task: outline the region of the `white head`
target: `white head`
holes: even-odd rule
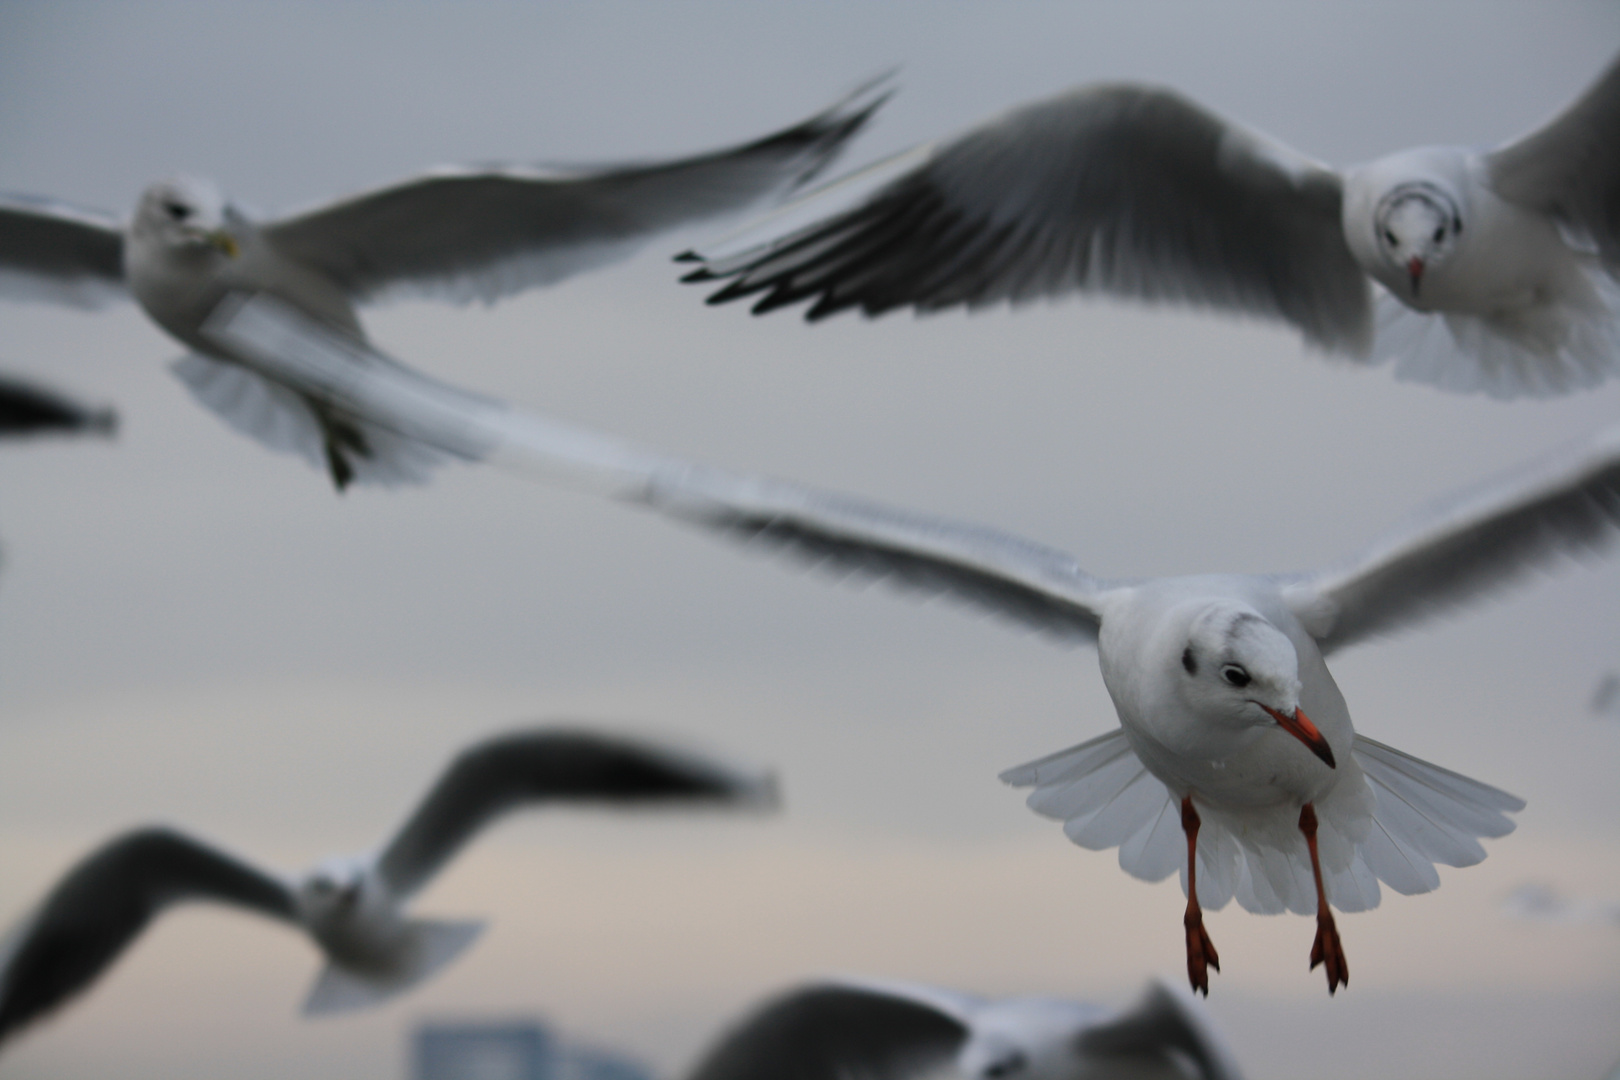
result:
[[[1410,299],[1418,299],[1424,275],[1451,255],[1464,226],[1456,200],[1438,184],[1428,181],[1412,181],[1397,185],[1382,196],[1375,208],[1373,222],[1377,250],[1384,261],[1410,284]]]
[[[165,248],[236,256],[241,248],[236,235],[246,221],[226,200],[217,186],[209,181],[195,177],[179,176],[155,183],[146,189],[137,206],[134,219],[134,232],[138,237],[161,245]]]
[[[363,921],[378,901],[376,885],[369,872],[369,860],[348,856],[330,858],[322,862],[303,878],[296,891],[298,909],[304,921],[318,936],[325,931]]]
[[[1028,998],[991,1002],[973,1015],[970,1038],[957,1054],[957,1066],[962,1075],[973,1080],[1076,1080],[1085,1066],[1079,1040],[1082,1031],[1104,1014],[1104,1010],[1067,1001]]]
[[[1302,742],[1331,768],[1335,764],[1326,740],[1299,708],[1300,686],[1297,651],[1287,636],[1250,606],[1229,600],[1190,606],[1175,663],[1179,694],[1201,721],[1236,733],[1279,726]]]

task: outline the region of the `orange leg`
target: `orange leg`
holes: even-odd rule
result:
[[[1188,902],[1184,919],[1189,979],[1193,990],[1208,996],[1208,967],[1219,971],[1218,955],[1204,926],[1196,889],[1196,843],[1201,821],[1188,795],[1182,799],[1181,808],[1182,827],[1187,838],[1188,856]]]
[[[1319,965],[1324,965],[1331,997],[1337,987],[1348,983],[1348,967],[1332,913],[1325,896],[1317,843],[1317,819],[1312,803],[1304,803],[1298,823],[1307,843],[1318,897],[1317,932],[1310,956],[1310,966],[1312,970]]]

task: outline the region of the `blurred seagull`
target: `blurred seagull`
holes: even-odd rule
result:
[[[964,600],[1057,637],[1098,644],[1101,673],[1118,712],[1120,729],[1002,774],[1010,784],[1034,788],[1028,803],[1040,814],[1062,820],[1070,840],[1095,850],[1118,847],[1122,869],[1153,882],[1181,869],[1188,902],[1185,919],[1189,981],[1207,994],[1207,968],[1219,963],[1200,914],[1233,898],[1251,912],[1317,914],[1311,965],[1324,964],[1331,993],[1349,974],[1330,904],[1348,912],[1377,906],[1381,881],[1403,894],[1427,892],[1440,884],[1434,865],[1468,866],[1486,857],[1478,838],[1507,835],[1523,800],[1359,735],[1324,657],[1475,599],[1562,557],[1601,550],[1620,536],[1620,424],[1430,508],[1342,564],[1321,571],[1106,580],[1089,575],[1070,555],[997,530],[899,510],[785,481],[734,474],[666,456],[463,393],[393,364],[368,360],[364,346],[321,327],[272,299],[259,297],[224,305],[206,330],[313,397],[459,455],[521,467],[735,538],[786,551],[863,580],[878,578]]]
[[[304,1005],[305,1014],[326,1014],[374,1005],[413,987],[459,955],[480,933],[484,924],[408,918],[405,905],[479,829],[501,814],[525,805],[552,802],[622,805],[699,802],[772,805],[775,797],[772,778],[741,775],[709,762],[657,746],[582,731],[539,729],[501,735],[466,750],[454,761],[387,845],[375,853],[327,860],[296,881],[268,872],[169,828],[143,828],[116,837],[78,863],[0,945],[0,1042],[88,987],[162,910],[183,900],[210,900],[242,906],[303,928],[325,954],[326,963]]]
[[[1241,1080],[1242,1073],[1195,997],[1155,982],[1132,1009],[1116,1010],[1064,1000],[1040,998],[982,999],[941,988],[896,982],[842,979],[807,986],[781,995],[746,1017],[717,1044],[688,1076],[688,1080],[899,1080],[935,1074],[950,1064],[964,1080]]]
[[[117,424],[116,414],[110,409],[94,409],[86,407],[55,392],[16,377],[0,374],[0,437],[9,438],[55,432],[90,434],[109,436],[115,433]]]
[[[154,321],[194,351],[173,368],[197,398],[232,426],[276,450],[300,454],[328,471],[340,491],[352,482],[400,483],[421,480],[438,458],[299,398],[198,335],[200,323],[228,291],[245,289],[273,294],[341,333],[363,338],[354,305],[404,293],[489,302],[627,257],[659,231],[730,212],[793,188],[822,170],[887,97],[876,81],[799,125],[734,149],[667,162],[570,171],[523,165],[440,167],[412,179],[268,221],[253,221],[209,181],[179,176],[148,187],[127,224],[47,199],[0,195],[0,293],[90,306],[131,295]]]
[[[1313,346],[1373,362],[1396,359],[1396,377],[1500,398],[1557,394],[1597,385],[1620,368],[1620,64],[1617,60],[1578,100],[1541,128],[1493,150],[1421,146],[1338,172],[1167,89],[1130,84],[1085,87],[1012,111],[955,139],[919,146],[836,182],[683,259],[704,264],[685,281],[730,280],[709,303],[762,293],[755,314],[812,298],[811,321],[854,306],[872,316],[903,306],[925,311],[1026,301],[1081,290],[1231,309],[1292,323]]]

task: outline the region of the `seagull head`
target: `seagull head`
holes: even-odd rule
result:
[[[135,212],[134,229],[137,235],[153,240],[167,248],[215,252],[232,259],[241,252],[236,234],[245,220],[227,201],[217,186],[208,180],[187,176],[179,176],[152,184],[143,194]]]
[[[1424,181],[1399,184],[1386,193],[1378,203],[1374,215],[1377,247],[1382,257],[1409,284],[1411,301],[1419,299],[1424,276],[1450,255],[1462,230],[1462,221],[1456,200],[1436,183]]]
[[[349,922],[362,918],[373,900],[367,861],[354,857],[335,857],[323,861],[305,876],[299,884],[296,892],[299,911],[310,926],[318,928]]]
[[[1280,727],[1330,767],[1335,767],[1334,757],[1326,739],[1298,705],[1302,686],[1298,673],[1298,655],[1292,642],[1283,632],[1247,604],[1224,601],[1199,606],[1188,623],[1177,664],[1181,695],[1201,721],[1237,734]]]
[[[973,1016],[970,1039],[959,1050],[956,1063],[959,1072],[972,1080],[1077,1080],[1084,1064],[1075,1035],[1096,1019],[1101,1010],[1072,1002],[1051,999],[1021,998],[989,1003]]]

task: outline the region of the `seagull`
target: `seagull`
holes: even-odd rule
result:
[[[110,436],[116,432],[117,418],[113,410],[89,408],[55,392],[16,377],[0,374],[0,437],[10,438],[57,432]]]
[[[0,941],[0,1043],[86,989],[161,911],[183,900],[206,900],[232,904],[301,928],[319,946],[327,961],[303,1007],[308,1016],[369,1007],[398,995],[444,967],[479,936],[483,923],[410,918],[404,910],[412,897],[485,825],[508,811],[530,804],[560,802],[631,806],[648,803],[706,802],[774,806],[773,778],[746,776],[687,754],[637,741],[568,728],[540,728],[507,733],[473,746],[456,758],[394,836],[377,853],[328,859],[295,880],[265,870],[169,827],[142,827],[115,837],[73,866],[36,909]]]
[[[994,529],[896,509],[786,481],[729,472],[679,459],[465,393],[392,363],[368,362],[364,345],[331,332],[271,298],[247,297],[221,307],[206,330],[335,410],[364,417],[452,454],[534,472],[544,479],[643,506],[690,525],[807,559],[851,578],[876,579],[958,599],[1060,639],[1093,644],[1121,726],[1109,733],[1001,774],[1010,785],[1033,788],[1028,804],[1039,814],[1062,821],[1071,841],[1096,851],[1118,847],[1121,868],[1149,882],[1182,873],[1189,982],[1207,995],[1209,967],[1219,971],[1218,954],[1203,925],[1202,906],[1218,909],[1233,898],[1249,912],[1316,914],[1311,966],[1324,965],[1330,993],[1348,982],[1348,967],[1331,907],[1353,913],[1378,906],[1381,882],[1406,895],[1438,888],[1436,865],[1469,866],[1486,857],[1478,838],[1509,834],[1523,800],[1359,734],[1325,660],[1335,652],[1443,613],[1569,556],[1610,548],[1620,533],[1620,423],[1432,506],[1338,565],[1308,572],[1107,579],[1094,576],[1063,552]]]
[[[758,294],[756,315],[810,298],[810,321],[856,306],[870,317],[904,306],[921,312],[1025,302],[1082,290],[1228,309],[1292,324],[1311,346],[1376,364],[1394,358],[1397,378],[1501,398],[1560,394],[1597,385],[1620,370],[1620,64],[1618,59],[1564,112],[1527,135],[1490,150],[1427,145],[1338,171],[1165,88],[1128,83],[1085,86],[1009,112],[952,139],[922,145],[865,168],[681,259],[702,263],[685,281],[726,281],[710,304]]]
[[[556,170],[527,165],[442,166],[415,178],[265,221],[255,221],[209,180],[180,175],[148,186],[127,223],[50,199],[0,195],[0,294],[94,306],[114,298],[133,298],[158,325],[193,351],[173,368],[196,397],[233,427],[275,450],[298,454],[327,470],[339,491],[356,481],[390,484],[420,481],[440,459],[300,398],[198,336],[200,322],[229,290],[251,289],[276,295],[338,331],[362,338],[356,305],[407,293],[486,303],[627,257],[659,231],[724,214],[787,191],[819,173],[888,96],[877,80],[802,123],[740,147],[677,160],[590,170]]]
[[[935,1074],[950,1064],[964,1080],[1241,1080],[1241,1070],[1195,997],[1154,981],[1132,1009],[1116,1010],[1062,999],[1022,998],[987,1000],[938,987],[864,979],[835,979],[791,990],[764,1004],[730,1031],[691,1072],[687,1080],[901,1080]]]

